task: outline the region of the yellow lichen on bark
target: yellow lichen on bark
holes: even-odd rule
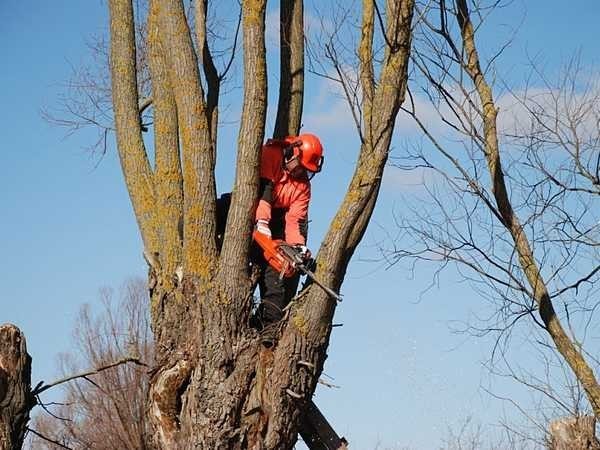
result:
[[[136,58],[133,8],[129,0],[111,0],[109,4],[111,37],[110,52],[112,95],[113,99],[118,150],[122,169],[134,211],[146,250],[151,253],[158,251],[158,232],[155,211],[155,190],[152,173],[142,138],[139,118],[136,70]]]
[[[292,319],[292,322],[297,329],[301,335],[306,336],[308,333],[308,322],[306,318],[302,312],[296,311]]]
[[[243,6],[244,12],[243,17],[244,23],[249,26],[255,25],[261,23],[261,18],[264,14],[266,7],[266,0],[243,0]]]

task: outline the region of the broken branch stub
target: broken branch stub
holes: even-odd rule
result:
[[[2,324],[0,328],[0,450],[10,450],[22,448],[24,438],[31,408],[35,405],[35,400],[31,393],[31,358],[27,352],[25,338],[22,332],[15,326],[11,324]]]

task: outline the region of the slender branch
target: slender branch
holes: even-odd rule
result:
[[[33,429],[29,427],[27,427],[27,431],[28,431],[34,434],[44,440],[51,443],[56,445],[62,448],[70,450],[75,450],[70,447],[66,446],[59,442],[48,437]]]
[[[54,402],[47,404],[43,403],[38,395],[35,395],[37,403],[36,404],[42,407],[43,410],[48,414],[54,418],[60,420],[70,422],[73,420],[63,417],[58,416],[48,409],[48,406],[57,405],[62,406],[66,404],[60,403],[54,403]]]
[[[319,378],[318,381],[318,383],[325,386],[329,388],[335,388],[339,389],[340,387],[339,385],[335,385],[330,383],[326,381],[322,378]]]
[[[243,11],[240,6],[240,11],[238,16],[238,20],[234,37],[233,46],[229,60],[222,72],[219,75],[219,79],[222,80],[225,78],[231,67],[234,60],[237,47],[240,28],[241,28]]]
[[[141,366],[148,366],[136,357],[125,357],[116,361],[100,367],[96,368],[60,379],[48,384],[39,383],[32,391],[32,395],[36,396],[51,388],[79,378],[84,378],[118,366],[123,364],[130,363],[130,362]]]
[[[381,34],[382,34],[386,43],[390,49],[392,53],[397,52],[399,45],[398,43],[392,43],[387,34],[385,25],[384,24],[383,19],[376,0],[373,0],[372,2],[374,6],[378,20],[381,30]]]
[[[561,295],[565,292],[569,290],[574,289],[577,291],[579,287],[582,283],[590,280],[596,273],[600,272],[600,266],[595,267],[589,274],[572,284],[564,287],[552,295],[552,297],[556,297]]]

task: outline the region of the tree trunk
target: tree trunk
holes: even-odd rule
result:
[[[596,420],[594,416],[584,416],[580,417],[567,417],[555,420],[550,423],[549,430],[549,439],[548,450],[596,450],[600,449],[600,445],[595,435]]]
[[[31,395],[31,359],[27,352],[25,338],[21,332],[16,326],[9,324],[0,325],[0,450],[16,450],[22,448],[24,438],[29,417],[29,413],[35,402]]]
[[[165,449],[290,449],[296,442],[301,411],[310,400],[320,373],[315,363],[321,356],[305,344],[294,320],[282,322],[282,335],[277,346],[268,350],[261,345],[256,331],[246,326],[241,329],[223,326],[231,319],[218,312],[223,309],[218,296],[219,287],[207,293],[186,280],[182,290],[165,295],[153,290],[153,326],[157,339],[157,363],[151,380],[150,399],[150,411],[158,447]],[[291,388],[292,383],[300,385],[303,389]]]

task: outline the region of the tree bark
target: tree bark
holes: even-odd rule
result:
[[[35,405],[35,400],[31,394],[31,358],[27,352],[25,337],[16,326],[9,324],[0,325],[0,450],[16,450],[22,447],[31,408]]]
[[[157,258],[163,271],[168,274],[175,274],[177,267],[182,265],[182,253],[183,195],[183,180],[179,142],[177,108],[172,87],[170,83],[163,55],[164,51],[160,39],[160,29],[157,4],[153,1],[148,19],[148,59],[152,82],[154,137],[156,202],[159,245]],[[164,280],[172,287],[173,277],[168,277]]]
[[[549,428],[549,435],[548,450],[596,450],[600,449],[600,444],[595,436],[596,420],[594,416],[583,416],[581,417],[568,417],[555,420],[550,423]]]

